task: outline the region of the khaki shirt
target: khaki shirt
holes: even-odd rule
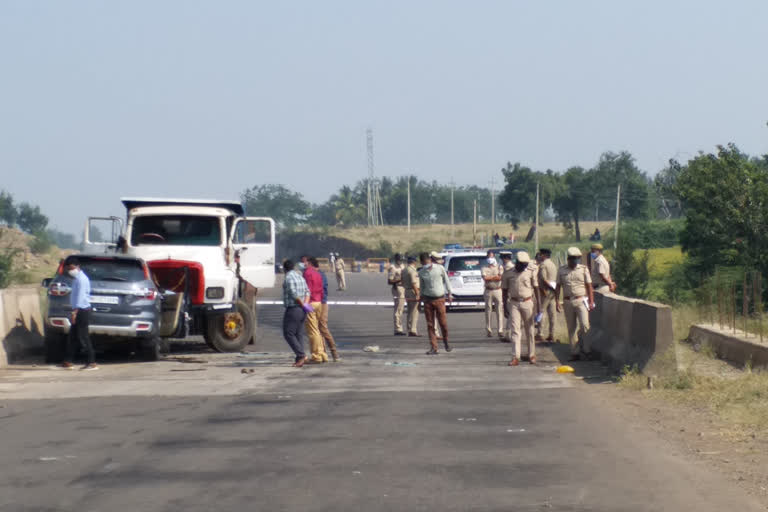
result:
[[[391,281],[396,281],[397,283],[392,285],[392,291],[396,293],[398,292],[398,288],[403,288],[402,279],[402,274],[405,267],[403,264],[398,265],[396,264],[391,264],[388,270],[388,283]]]
[[[598,257],[593,260],[592,267],[591,277],[594,284],[595,288],[599,288],[603,286],[608,286],[608,284],[601,276],[601,274],[610,278],[610,265],[603,254],[599,254]]]
[[[533,296],[535,288],[538,288],[537,275],[537,266],[529,264],[526,269],[521,272],[517,272],[514,267],[504,272],[502,278],[502,289],[507,290],[508,294],[507,297],[513,299],[526,299]]]
[[[410,298],[412,299],[418,297],[419,283],[418,271],[414,265],[407,265],[405,270],[402,274],[402,284],[405,289],[406,298]],[[417,294],[413,292],[414,287],[417,291]]]
[[[489,265],[482,268],[481,274],[484,279],[487,277],[494,277],[501,276],[503,272],[500,266],[498,264],[494,265]],[[501,288],[501,281],[484,281],[485,289],[488,290],[496,290]]]
[[[556,287],[558,270],[554,262],[550,258],[546,258],[539,266],[539,273],[538,277],[539,283],[539,288],[546,293],[553,293],[554,290],[550,289],[548,285],[552,285],[552,289]]]
[[[337,272],[345,269],[345,264],[343,259],[341,258],[337,258],[335,262],[335,269]]]
[[[587,295],[586,284],[591,284],[592,282],[588,268],[584,264],[579,264],[572,270],[567,264],[559,268],[557,279],[557,284],[563,288],[564,297],[569,297],[572,299],[576,297],[582,297]]]

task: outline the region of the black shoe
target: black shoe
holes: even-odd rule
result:
[[[447,341],[445,341],[444,344],[446,352],[451,352],[452,350],[452,349]]]
[[[427,354],[425,355],[437,355],[438,353],[437,349],[431,349],[425,353]]]
[[[403,332],[395,332],[394,335],[397,336],[407,336],[407,333]]]

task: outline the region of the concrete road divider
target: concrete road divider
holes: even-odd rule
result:
[[[0,290],[0,367],[6,366],[27,355],[41,351],[43,347],[43,337],[44,331],[38,287],[24,287],[22,288],[11,288]]]
[[[743,331],[738,330],[734,333],[731,329],[722,329],[715,325],[700,325],[691,326],[688,340],[695,345],[712,347],[717,357],[743,367],[748,365],[752,368],[768,369],[768,339],[761,343],[754,333],[751,339],[746,338]]]
[[[677,360],[673,342],[672,309],[666,305],[629,298],[610,293],[595,293],[596,308],[590,315],[591,328],[587,336],[593,350],[600,354],[601,358],[613,368],[618,370],[625,366],[636,367],[644,373],[658,375],[674,373],[677,369]]]

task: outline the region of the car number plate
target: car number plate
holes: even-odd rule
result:
[[[101,304],[110,304],[115,305],[119,304],[119,297],[115,296],[100,296],[90,296],[90,303]]]
[[[471,276],[467,276],[469,277],[464,277],[464,281],[467,282],[480,282],[482,279],[479,277]]]

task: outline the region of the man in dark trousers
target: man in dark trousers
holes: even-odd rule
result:
[[[74,369],[73,363],[78,345],[86,356],[86,363],[81,370],[99,370],[95,360],[95,354],[89,334],[89,323],[91,310],[90,297],[91,291],[90,280],[80,267],[79,261],[75,258],[71,258],[66,262],[65,270],[72,279],[70,298],[72,311],[70,319],[72,324],[70,329],[67,347],[67,356],[61,367],[69,369]]]
[[[295,354],[295,361],[293,366],[299,368],[305,365],[307,359],[303,348],[302,333],[307,313],[314,311],[309,302],[310,294],[306,283],[301,273],[295,269],[294,261],[286,260],[283,265],[285,277],[283,285],[283,296],[285,310],[283,320],[283,330],[284,338]]]

